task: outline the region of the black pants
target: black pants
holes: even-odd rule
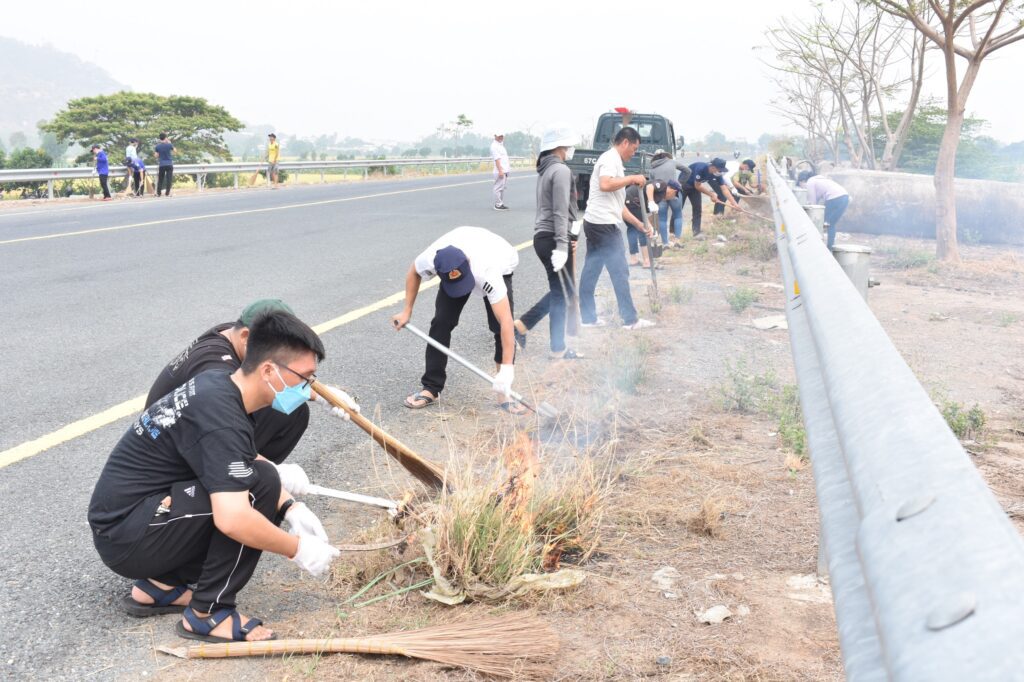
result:
[[[682,197],[683,207],[688,199],[691,204],[691,227],[693,236],[697,236],[701,231],[702,201],[702,193],[694,187],[685,187]]]
[[[154,515],[143,538],[123,560],[109,567],[116,573],[131,579],[152,579],[171,586],[194,585],[191,606],[197,611],[206,613],[223,607],[236,607],[236,595],[250,580],[262,552],[240,544],[217,530],[213,521],[209,495],[197,480],[176,483],[171,490],[171,510],[169,514]],[[249,494],[252,507],[276,525],[280,525],[277,509],[281,486],[277,472],[269,463],[258,460],[253,463],[260,478]],[[96,537],[97,546],[103,540]]]
[[[727,200],[726,196],[722,188],[723,182],[722,180],[712,178],[708,180],[708,184],[715,192],[720,202],[726,202]],[[725,203],[715,203],[713,210],[713,215],[724,215],[725,211]],[[740,201],[740,197],[738,193],[732,193],[737,203]]]
[[[435,302],[435,313],[430,325],[429,336],[446,347],[450,347],[452,332],[458,325],[462,310],[472,294],[456,298],[451,297],[439,288]],[[440,394],[446,384],[446,371],[448,356],[428,344],[425,354],[426,369],[421,379],[422,388],[436,395]],[[495,342],[494,362],[501,365],[503,355],[500,324],[495,315],[488,299],[484,297],[488,326],[494,336]],[[503,276],[510,308],[514,312],[512,278],[511,274]]]
[[[597,282],[603,270],[607,268],[615,292],[620,316],[624,325],[634,324],[638,318],[629,287],[629,268],[626,258],[622,235],[617,225],[597,225],[584,221],[584,231],[586,238],[587,250],[584,264],[580,279],[579,291],[581,319],[583,323],[594,323],[597,319],[595,295]]]
[[[550,257],[556,247],[555,234],[546,232],[539,232],[534,235],[533,243],[535,252],[543,265],[549,283],[549,291],[529,310],[519,318],[529,331],[547,315],[549,316],[550,339],[550,349],[555,352],[563,352],[566,348],[565,338],[566,332],[567,306],[566,296],[575,296],[574,259],[571,246],[569,244],[568,259],[565,265],[558,273],[554,272]]]
[[[270,407],[263,408],[253,413],[256,452],[277,464],[282,463],[294,449],[308,427],[310,411],[308,402],[301,405],[288,416]]]
[[[132,175],[132,189],[135,196],[142,196],[144,187],[143,189],[142,176],[141,171],[135,170]]]
[[[158,171],[157,196],[161,196],[161,189],[165,188],[167,196],[170,196],[173,176],[173,166],[160,166]]]
[[[100,174],[98,177],[103,194],[104,198],[110,198],[111,196],[108,183],[108,174]]]

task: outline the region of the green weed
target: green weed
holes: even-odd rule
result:
[[[726,299],[734,312],[738,313],[742,312],[759,299],[759,293],[754,289],[747,287],[739,287],[726,293]]]
[[[979,440],[985,425],[986,417],[982,409],[976,404],[967,410],[963,404],[944,397],[940,405],[940,411],[953,433],[961,440]]]

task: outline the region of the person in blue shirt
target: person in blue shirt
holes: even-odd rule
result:
[[[111,200],[111,196],[108,185],[109,167],[107,154],[99,144],[95,144],[90,148],[95,158],[96,166],[96,172],[99,178],[101,188],[103,192],[103,201],[107,201]]]
[[[166,196],[170,198],[173,175],[173,161],[172,154],[174,147],[166,132],[159,134],[159,143],[153,148],[158,157],[158,178],[156,190],[156,196],[160,198],[162,189],[166,189]]]
[[[134,158],[126,158],[126,165],[132,174],[132,183],[131,187],[133,196],[140,197],[144,195],[144,187],[146,168],[144,163],[139,156]]]
[[[716,180],[726,171],[727,165],[723,159],[715,157],[710,163],[696,162],[689,166],[691,173],[683,185],[683,206],[688,199],[691,203],[691,219],[692,236],[697,237],[701,231],[702,203],[702,194],[706,195],[715,203],[722,203],[712,185],[712,181]],[[727,193],[725,203],[737,209],[738,205],[730,193]]]

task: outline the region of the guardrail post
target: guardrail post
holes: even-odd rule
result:
[[[196,173],[197,189],[198,192],[202,192],[204,188],[205,174],[203,173]]]
[[[54,180],[47,180],[47,187],[48,197],[51,201],[54,197],[53,192]]]
[[[239,184],[239,173],[235,171],[234,176],[234,189],[238,190]]]
[[[363,166],[363,179],[365,182],[368,178],[368,167]]]
[[[325,180],[324,171],[322,170],[320,170],[320,184],[324,184]]]

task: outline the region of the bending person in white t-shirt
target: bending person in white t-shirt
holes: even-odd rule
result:
[[[824,221],[827,232],[827,248],[831,250],[835,243],[836,233],[838,223],[848,206],[850,199],[847,190],[834,181],[823,176],[817,175],[810,171],[802,171],[798,177],[798,185],[807,189],[807,205],[823,205],[825,209]]]
[[[490,153],[494,166],[493,170],[494,178],[493,192],[494,198],[494,209],[500,211],[509,210],[504,203],[504,195],[510,170],[510,160],[506,149],[503,143],[504,133],[496,133],[490,147]]]
[[[607,268],[614,290],[623,327],[629,329],[640,329],[653,326],[653,322],[639,318],[631,296],[629,285],[629,271],[619,223],[625,220],[625,188],[629,185],[645,186],[646,178],[642,175],[625,176],[623,163],[630,160],[636,152],[641,142],[640,134],[631,127],[623,127],[614,138],[612,148],[601,155],[595,164],[591,177],[588,201],[584,217],[584,231],[586,238],[587,250],[579,286],[581,325],[585,327],[605,326],[606,322],[597,316],[595,296],[596,285],[603,269]]]
[[[438,275],[441,279],[435,303],[435,313],[430,325],[429,336],[441,344],[450,347],[452,332],[458,324],[463,308],[472,295],[483,297],[489,330],[494,334],[495,346],[494,360],[497,370],[492,387],[500,396],[500,406],[510,413],[521,414],[525,408],[508,398],[514,378],[514,343],[512,274],[518,263],[518,253],[505,239],[483,228],[463,226],[449,232],[434,242],[416,258],[407,273],[404,310],[391,319],[397,331],[410,320],[417,295],[422,281]],[[426,369],[421,379],[422,389],[408,396],[403,404],[410,409],[421,409],[437,401],[446,383],[447,355],[428,344],[425,357]]]

